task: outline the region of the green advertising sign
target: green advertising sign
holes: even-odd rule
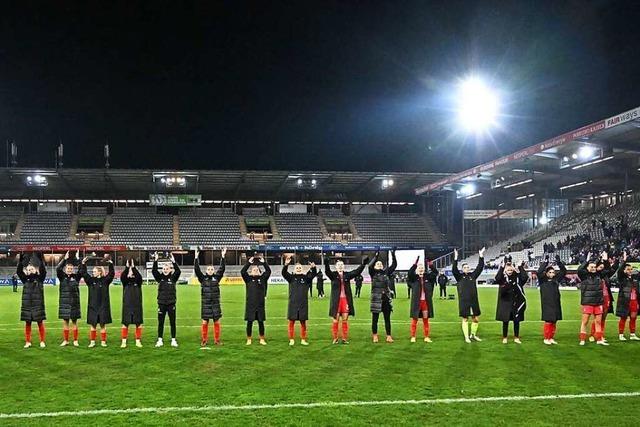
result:
[[[187,206],[200,206],[202,202],[201,199],[201,195],[191,194],[150,194],[149,198],[151,206],[176,206],[180,207]]]

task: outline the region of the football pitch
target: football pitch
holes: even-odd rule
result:
[[[610,315],[607,327],[608,348],[589,343],[584,347],[578,346],[579,311],[577,291],[562,291],[564,319],[558,325],[558,346],[543,346],[538,289],[527,289],[528,307],[521,332],[523,345],[501,343],[501,324],[495,321],[496,288],[480,289],[482,311],[479,335],[484,342],[465,344],[460,330],[456,300],[434,300],[435,316],[431,326],[434,343],[423,344],[419,325],[417,343],[409,343],[408,301],[405,284],[399,284],[392,318],[395,343],[384,343],[384,325],[380,320],[381,343],[370,343],[369,287],[363,287],[362,298],[355,300],[356,317],[351,319],[350,345],[332,345],[327,298],[310,301],[309,347],[288,346],[286,314],[287,286],[269,286],[266,329],[267,346],[245,346],[244,286],[222,287],[222,346],[200,351],[200,287],[181,285],[178,290],[178,349],[169,347],[168,321],[165,330],[165,348],[155,349],[156,327],[155,286],[144,287],[145,326],[142,349],[132,347],[133,327],[128,348],[120,349],[120,323],[111,324],[108,330],[109,347],[88,349],[88,326],[81,320],[80,348],[60,348],[62,323],[57,320],[58,287],[46,287],[47,325],[47,349],[37,348],[37,329],[34,324],[34,348],[24,350],[23,323],[19,322],[20,294],[7,287],[0,288],[0,425],[159,425],[346,425],[529,425],[636,425],[640,400],[640,342],[617,341],[617,318]],[[111,286],[113,320],[120,320],[121,286]],[[81,287],[83,317],[86,313],[86,287]]]

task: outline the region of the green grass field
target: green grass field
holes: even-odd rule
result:
[[[538,290],[528,290],[529,304],[522,330],[523,345],[501,343],[500,324],[494,320],[496,289],[480,289],[483,314],[479,334],[483,343],[464,344],[457,316],[457,302],[436,300],[431,344],[409,342],[408,302],[404,285],[400,285],[393,318],[395,344],[370,343],[370,314],[368,310],[368,287],[363,288],[363,297],[356,300],[356,316],[351,322],[351,345],[331,345],[328,300],[313,299],[310,305],[309,347],[288,347],[286,319],[286,286],[270,286],[267,308],[267,346],[245,347],[243,314],[244,287],[223,287],[223,346],[207,351],[199,350],[199,287],[182,285],[178,291],[178,337],[180,348],[153,349],[156,333],[155,286],[145,288],[145,328],[142,348],[119,349],[119,323],[110,326],[108,348],[87,349],[88,326],[82,323],[80,348],[60,348],[61,322],[57,320],[57,288],[46,287],[48,322],[47,348],[23,349],[23,325],[19,320],[20,293],[12,293],[9,287],[0,288],[0,415],[1,425],[117,425],[127,423],[192,425],[213,424],[240,425],[452,425],[617,425],[638,423],[638,395],[621,397],[478,402],[462,401],[302,407],[242,408],[246,405],[397,400],[556,395],[640,391],[640,342],[617,342],[617,318],[611,317],[606,330],[611,346],[578,346],[578,292],[563,291],[564,321],[558,325],[558,346],[549,347],[542,344]],[[182,407],[183,409],[129,413],[75,414],[78,410]],[[58,417],[8,418],[3,414],[71,411]],[[114,320],[120,318],[121,288],[115,285],[111,290]],[[221,404],[234,406],[223,410],[213,409]],[[86,302],[86,289],[82,287],[82,298]],[[34,343],[37,343],[37,330],[34,326]]]

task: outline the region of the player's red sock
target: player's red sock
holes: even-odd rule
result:
[[[338,337],[338,322],[333,322],[332,325],[332,336],[335,341]]]
[[[91,341],[95,341],[97,336],[97,331],[95,330],[90,330],[90,339]]]
[[[582,333],[581,331],[580,336],[580,341],[585,341],[587,337],[587,334],[586,333]]]
[[[289,320],[288,325],[288,336],[290,340],[293,339],[294,339],[294,335],[295,321]]]
[[[102,342],[106,342],[107,337],[107,333],[106,330],[102,330],[100,336],[101,334],[101,340]]]
[[[213,326],[214,330],[214,336],[215,342],[219,342],[220,340],[220,336],[221,326],[219,321],[215,321]]]
[[[547,322],[546,321],[543,325],[543,336],[545,340],[549,339],[549,323]]]
[[[631,334],[635,334],[636,330],[636,325],[637,315],[635,316],[630,317],[629,325],[630,329]]]
[[[591,327],[590,336],[595,337],[596,335],[595,325],[595,321],[591,323]]]
[[[201,336],[202,342],[206,342],[208,339],[208,323],[204,323],[202,324],[201,325]]]
[[[410,333],[410,337],[415,338],[416,334],[417,327],[417,323],[418,319],[416,318],[412,318],[411,320]]]
[[[78,341],[79,333],[78,327],[76,325],[73,329],[73,335],[74,341]]]
[[[64,341],[68,341],[69,339],[69,329],[63,329],[63,339]]]
[[[31,342],[32,334],[32,327],[31,323],[25,323],[25,341],[29,343]]]
[[[136,326],[135,332],[135,336],[136,340],[140,340],[141,339],[142,331],[142,326]]]
[[[342,323],[342,339],[344,340],[348,340],[349,326],[349,325],[347,320],[343,320]]]
[[[624,333],[627,317],[621,317],[619,320],[618,326],[618,330],[619,334],[623,334]]]
[[[38,327],[40,342],[44,342],[45,341],[46,333],[44,321],[42,321],[38,323]]]
[[[302,321],[300,322],[301,328],[301,338],[304,340],[308,339],[307,338],[307,334],[306,321]]]
[[[122,326],[121,329],[121,339],[123,339],[123,340],[128,338],[128,328],[124,326]]]
[[[422,318],[423,322],[423,329],[424,335],[425,337],[429,337],[430,333],[430,328],[429,321],[428,317],[424,317]]]

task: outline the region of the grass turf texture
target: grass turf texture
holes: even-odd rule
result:
[[[132,346],[133,327],[130,331],[129,349],[120,349],[120,324],[109,325],[109,348],[87,349],[88,326],[81,320],[80,348],[59,348],[62,324],[57,318],[58,287],[46,287],[48,348],[37,348],[37,329],[34,324],[34,348],[23,350],[23,323],[19,322],[20,292],[12,293],[9,287],[0,288],[0,413],[48,412],[149,407],[268,404],[302,402],[400,400],[497,396],[569,394],[640,391],[640,342],[617,342],[617,318],[610,316],[606,331],[611,347],[578,346],[579,293],[572,291],[562,292],[565,321],[558,323],[557,346],[549,347],[542,344],[538,290],[528,289],[527,321],[521,325],[523,345],[501,344],[501,324],[495,321],[496,289],[480,289],[483,312],[479,333],[484,342],[469,344],[463,342],[455,301],[434,300],[436,317],[432,324],[432,344],[422,343],[420,323],[417,344],[409,343],[408,303],[405,285],[398,285],[400,296],[394,303],[393,323],[395,344],[371,344],[368,287],[363,287],[363,297],[355,300],[357,317],[351,319],[350,345],[331,345],[328,299],[310,301],[309,347],[288,346],[286,319],[287,286],[270,286],[267,304],[267,346],[244,346],[244,286],[223,286],[222,347],[212,347],[211,351],[200,351],[200,294],[198,286],[180,286],[178,290],[178,349],[168,348],[168,319],[165,328],[165,348],[153,349],[156,335],[155,286],[145,286],[145,327],[142,350]],[[638,396],[590,399],[321,408],[301,408],[65,416],[56,418],[0,419],[0,425],[115,425],[133,422],[141,425],[223,423],[227,425],[367,425],[378,424],[409,425],[439,424],[454,425],[608,425],[637,422]],[[121,287],[111,287],[112,313],[117,321],[120,316]],[[81,288],[85,315],[87,291]],[[379,328],[384,336],[382,318]]]

